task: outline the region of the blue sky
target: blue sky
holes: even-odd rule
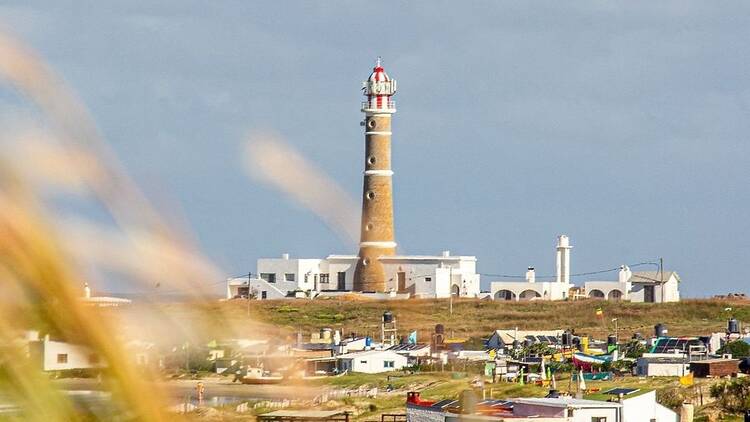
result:
[[[481,274],[522,274],[530,264],[543,276],[553,273],[555,236],[563,232],[571,237],[573,274],[663,257],[667,268],[681,273],[684,295],[697,296],[747,290],[743,267],[750,260],[748,162],[749,105],[750,3],[730,2],[714,8],[710,2],[358,2],[202,2],[180,1],[152,2],[2,1],[0,24],[34,46],[77,91],[131,174],[164,209],[181,214],[204,250],[229,276],[254,270],[256,258],[284,254],[313,257],[352,252],[314,216],[272,188],[248,179],[241,160],[242,144],[250,131],[273,130],[332,176],[355,198],[360,196],[363,153],[359,89],[378,54],[399,85],[394,130],[395,211],[397,239],[404,253],[436,253],[444,249],[477,256]],[[613,272],[595,278],[616,278]]]

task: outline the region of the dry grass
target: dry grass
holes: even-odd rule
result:
[[[125,351],[121,327],[125,322],[109,313],[101,313],[81,301],[83,282],[101,285],[104,277],[116,274],[119,279],[142,288],[149,288],[159,283],[166,289],[191,296],[194,302],[204,301],[210,285],[206,280],[220,280],[219,274],[188,240],[188,236],[176,229],[154,209],[128,177],[96,130],[96,126],[83,105],[45,62],[19,41],[0,31],[0,76],[40,113],[31,117],[42,121],[23,127],[3,128],[0,155],[0,399],[15,412],[4,414],[4,418],[41,421],[107,419],[167,420],[175,417],[165,413],[167,404],[161,390],[146,380],[158,374],[144,372]],[[87,347],[107,364],[103,383],[112,398],[102,406],[86,407],[58,389],[41,370],[40,362],[32,362],[22,335],[25,330],[36,330],[60,340]],[[155,308],[144,305],[128,324],[141,326],[141,331],[159,332],[180,342],[204,337],[202,330],[220,326],[228,334],[233,328],[219,312],[200,316],[205,325],[180,325]],[[101,211],[107,218],[94,218],[81,212],[62,212],[58,199],[83,203]]]
[[[750,321],[750,302],[714,300],[686,300],[680,303],[658,304],[615,303],[594,301],[514,303],[465,299],[454,301],[452,316],[449,312],[449,300],[370,301],[354,302],[343,300],[315,300],[291,300],[252,301],[248,318],[248,302],[241,300],[213,303],[208,305],[187,303],[163,305],[162,311],[171,315],[199,315],[218,311],[239,326],[247,319],[263,323],[267,330],[290,334],[300,330],[306,333],[325,327],[334,327],[349,332],[379,336],[379,318],[385,310],[393,310],[402,333],[417,330],[420,339],[428,338],[437,323],[443,323],[449,332],[458,337],[483,338],[496,329],[518,327],[522,329],[559,329],[574,328],[576,332],[600,337],[613,330],[612,318],[617,318],[621,335],[628,336],[636,332],[650,336],[656,323],[665,323],[672,335],[701,335],[725,329],[726,319],[731,315],[724,308],[733,307],[731,314],[743,321]],[[595,311],[600,306],[604,312],[603,318],[596,318]]]

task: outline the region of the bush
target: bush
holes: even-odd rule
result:
[[[685,398],[682,393],[678,388],[667,388],[665,389],[657,390],[656,397],[657,395],[657,402],[664,406],[668,407],[674,410],[679,409],[685,400]]]
[[[750,378],[739,378],[734,380],[713,385],[710,391],[711,397],[716,398],[716,403],[724,412],[738,414],[750,410]]]
[[[718,353],[723,354],[731,354],[733,358],[737,358],[746,357],[750,356],[750,344],[749,344],[742,340],[736,340],[728,343],[718,350]]]
[[[636,359],[641,357],[647,350],[645,345],[641,344],[641,342],[637,340],[632,340],[627,344],[625,345],[624,350],[624,356],[627,358]]]

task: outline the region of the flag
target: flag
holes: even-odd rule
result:
[[[580,391],[584,391],[586,390],[586,386],[584,378],[583,369],[579,370],[579,374],[578,378],[579,384],[578,382],[578,387]]]
[[[679,383],[684,386],[692,386],[694,381],[693,379],[693,375],[694,374],[690,373],[689,374],[679,377]]]
[[[542,380],[546,380],[546,376],[545,363],[544,358],[542,358],[540,368],[540,374],[539,372],[540,377]]]
[[[598,307],[595,312],[597,317],[599,317],[599,318],[603,317],[603,311],[601,307]]]
[[[417,333],[415,330],[408,335],[408,343],[411,344],[416,344],[417,342]]]

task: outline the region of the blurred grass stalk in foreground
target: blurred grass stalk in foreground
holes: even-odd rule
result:
[[[143,420],[165,420],[166,397],[156,383],[147,382],[150,376],[135,368],[131,358],[127,356],[115,322],[104,317],[80,300],[82,284],[95,274],[118,273],[131,283],[146,286],[162,285],[198,300],[206,299],[209,283],[221,279],[214,267],[174,230],[168,226],[126,175],[100,136],[84,106],[47,65],[28,48],[6,33],[0,33],[0,76],[6,81],[5,88],[13,88],[38,109],[38,126],[21,136],[13,136],[11,128],[4,128],[0,161],[0,349],[0,401],[17,406],[22,420],[80,420],[115,415]],[[86,414],[31,361],[21,339],[24,330],[38,330],[69,342],[86,346],[99,355],[106,364],[104,382],[112,397],[108,414]],[[111,223],[95,222],[80,215],[64,215],[54,203],[72,193],[79,200],[89,201],[104,209],[111,218]],[[185,327],[177,327],[182,337],[199,335]],[[155,312],[153,324],[171,324]],[[222,315],[210,315],[213,320],[220,320]]]

